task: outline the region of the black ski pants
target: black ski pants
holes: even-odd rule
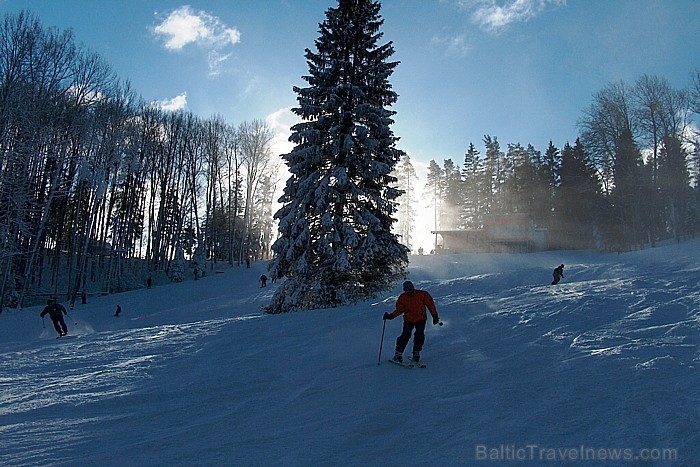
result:
[[[51,317],[51,319],[56,330],[59,334],[59,335],[66,334],[67,334],[67,326],[63,318],[63,316],[59,315],[56,317]]]
[[[396,351],[402,353],[403,353],[411,337],[412,333],[415,327],[415,330],[413,344],[413,352],[421,352],[425,339],[425,329],[427,321],[426,320],[415,323],[404,320],[402,334],[397,338],[396,345]]]

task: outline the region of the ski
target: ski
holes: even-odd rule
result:
[[[404,362],[399,362],[392,359],[389,359],[388,361],[402,367],[407,369],[411,369],[415,367],[413,366],[415,365]]]
[[[410,357],[407,362],[398,362],[392,359],[389,359],[390,362],[408,369],[417,368],[427,368],[427,365],[423,363],[413,361]]]
[[[427,368],[427,365],[423,363],[417,362],[413,360],[411,359],[413,358],[409,358],[409,361],[411,365],[419,368]]]

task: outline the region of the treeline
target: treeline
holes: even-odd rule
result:
[[[611,83],[595,95],[579,122],[580,134],[573,144],[567,143],[560,149],[551,142],[544,153],[530,145],[508,144],[504,151],[496,137],[486,135],[483,140],[485,149],[483,154],[471,143],[460,166],[448,158],[442,166],[431,160],[423,193],[435,210],[437,227],[441,230],[481,228],[488,215],[528,214],[536,227],[547,228],[550,248],[593,248],[617,251],[639,248],[666,239],[680,239],[697,235],[700,227],[700,134],[691,117],[700,115],[700,69],[692,73],[689,86],[684,89],[674,89],[665,79],[644,75],[633,86],[622,82]],[[415,171],[407,156],[398,167],[399,186],[405,191],[399,213],[399,233],[410,242],[410,227],[415,221]]]
[[[270,149],[272,132],[263,122],[253,121],[234,127],[217,116],[205,120],[187,112],[166,112],[140,98],[127,82],[118,79],[101,57],[75,44],[72,32],[43,27],[31,13],[4,16],[0,29],[0,307],[21,305],[44,294],[57,294],[75,300],[76,294],[86,288],[92,292],[114,292],[142,285],[149,274],[181,281],[186,257],[204,271],[206,261],[226,261],[232,264],[268,253],[272,235],[272,205],[276,173]]]

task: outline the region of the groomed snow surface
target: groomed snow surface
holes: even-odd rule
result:
[[[405,369],[389,363],[402,320],[387,321],[381,365],[377,361],[385,311],[392,311],[401,284],[384,298],[347,307],[279,315],[262,314],[278,283],[261,289],[258,280],[267,263],[209,273],[205,278],[89,299],[88,305],[77,304],[67,319],[70,337],[59,340],[47,316],[44,329],[39,307],[4,311],[0,316],[0,465],[138,466],[165,465],[315,466],[320,465],[575,465],[589,462],[608,465],[695,465],[700,457],[700,240],[620,254],[562,251],[520,255],[480,254],[410,257],[409,278],[434,296],[444,326],[429,325],[423,356],[427,369]],[[565,263],[565,279],[555,287],[550,285],[552,268]],[[124,311],[114,318],[117,303]]]

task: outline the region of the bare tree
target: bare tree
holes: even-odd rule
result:
[[[241,154],[241,134],[236,128],[230,127],[226,133],[226,137],[224,149],[225,150],[227,190],[226,195],[227,239],[229,259],[229,263],[233,266],[236,256],[238,256],[239,266],[241,259],[241,249],[236,247],[236,238],[238,215],[243,204],[242,199],[241,188],[243,183],[241,176],[242,161]],[[240,245],[242,242],[243,235],[241,235]],[[239,254],[236,255],[237,250]]]
[[[222,206],[225,194],[222,188],[222,172],[225,162],[225,144],[227,128],[222,116],[218,115],[203,123],[204,129],[203,144],[204,156],[206,160],[206,171],[205,182],[206,186],[205,209],[206,228],[203,236],[206,242],[207,256],[211,257],[214,262],[217,258],[217,250],[216,245],[225,242],[225,238],[220,238],[221,232],[216,229],[220,216],[224,212]]]
[[[167,271],[175,258],[217,257],[219,245],[227,245],[226,259],[241,258],[251,238],[266,249],[271,241],[273,195],[277,181],[270,153],[271,131],[262,122],[245,123],[237,131],[217,116],[207,122],[187,112],[169,113],[143,102],[126,81],[121,83],[101,57],[76,45],[71,31],[44,29],[33,15],[22,12],[15,16],[5,15],[0,23],[0,311],[8,295],[21,305],[25,298],[42,293],[65,294],[74,301],[79,290],[90,283],[108,293],[134,287],[133,277],[145,269]]]
[[[397,179],[396,188],[404,192],[398,199],[399,207],[397,213],[397,218],[396,231],[403,244],[411,250],[413,247],[413,234],[415,219],[416,192],[415,183],[418,179],[417,173],[412,163],[409,155],[405,154],[396,166],[394,175]]]
[[[251,254],[250,249],[256,246],[258,239],[253,238],[251,229],[252,221],[252,208],[257,191],[262,178],[270,167],[272,155],[270,145],[273,137],[273,133],[267,124],[257,119],[250,122],[246,122],[240,125],[239,130],[242,163],[246,178],[245,191],[244,224],[243,229],[244,237],[240,247],[240,257],[245,258]]]
[[[696,69],[691,74],[691,82],[689,88],[689,102],[690,110],[696,114],[700,114],[700,69]]]
[[[636,127],[632,107],[632,97],[630,89],[622,81],[609,84],[594,96],[594,101],[588,109],[584,110],[584,115],[579,124],[581,131],[581,141],[593,158],[599,171],[605,192],[609,194],[614,185],[614,169],[617,150],[622,139],[628,135],[634,138]]]
[[[647,75],[643,75],[637,82],[633,89],[635,117],[639,124],[641,142],[645,143],[652,151],[651,165],[652,169],[652,179],[657,180],[659,166],[659,154],[664,138],[682,135],[685,127],[685,117],[688,107],[687,94],[683,91],[673,89],[665,79]]]

